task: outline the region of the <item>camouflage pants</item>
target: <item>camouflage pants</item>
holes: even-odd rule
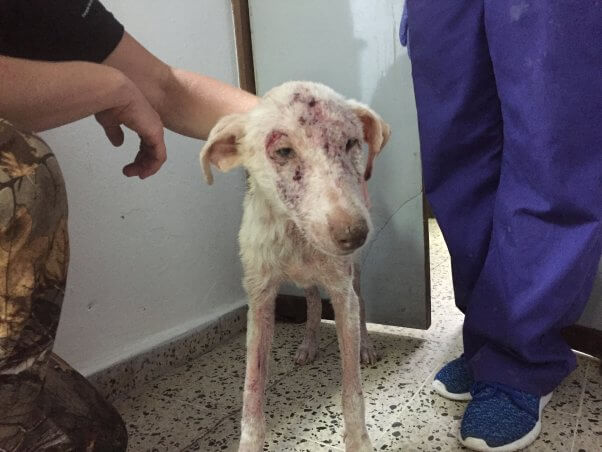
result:
[[[0,450],[12,451],[123,450],[127,441],[123,424],[118,414],[84,378],[52,352],[63,300],[69,256],[69,245],[67,227],[67,201],[63,179],[55,156],[40,138],[20,132],[7,122],[0,120]]]

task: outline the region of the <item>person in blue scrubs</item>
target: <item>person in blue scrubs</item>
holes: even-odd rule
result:
[[[419,126],[425,191],[443,233],[451,255],[456,304],[465,315],[463,334],[464,354],[442,368],[432,385],[445,397],[468,401],[459,437],[463,444],[475,450],[517,450],[533,442],[541,430],[541,412],[556,387],[576,366],[575,356],[559,332],[579,318],[589,297],[601,254],[602,174],[602,3],[594,0],[407,0],[400,35],[411,58]]]

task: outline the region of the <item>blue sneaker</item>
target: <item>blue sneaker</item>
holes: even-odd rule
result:
[[[514,451],[524,448],[533,442],[539,434],[541,429],[541,412],[551,398],[551,393],[542,397],[515,389],[502,384],[494,383],[476,382],[471,391],[472,400],[468,405],[462,420],[459,439],[464,446],[477,451],[492,451],[501,452]]]
[[[433,389],[442,396],[452,400],[461,401],[466,401],[471,399],[470,389],[473,385],[474,381],[466,360],[462,354],[460,357],[446,364],[436,375],[432,385]]]

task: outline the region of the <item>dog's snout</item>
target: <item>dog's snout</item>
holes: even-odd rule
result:
[[[365,242],[369,231],[369,225],[364,217],[354,218],[343,212],[329,218],[329,227],[331,238],[338,248],[345,252],[351,252],[362,246]]]

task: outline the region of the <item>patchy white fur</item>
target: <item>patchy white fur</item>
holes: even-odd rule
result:
[[[334,308],[343,369],[343,407],[346,451],[363,452],[372,450],[365,424],[360,375],[360,338],[365,328],[360,333],[360,309],[354,285],[354,252],[363,242],[371,226],[365,193],[364,166],[360,145],[352,146],[354,140],[367,142],[370,150],[369,161],[379,152],[389,136],[389,128],[377,114],[364,105],[348,101],[324,85],[308,82],[289,82],[271,90],[254,109],[245,114],[230,115],[221,119],[212,131],[201,153],[201,162],[207,181],[212,183],[211,164],[225,171],[242,164],[248,172],[248,185],[239,237],[241,258],[244,270],[243,284],[249,299],[247,335],[247,366],[243,399],[242,429],[239,452],[262,451],[265,435],[264,394],[274,322],[274,302],[280,284],[287,279],[306,289],[312,303],[320,302],[316,286],[321,285],[328,291]],[[292,157],[281,158],[278,149],[293,148]],[[314,311],[311,325],[317,342],[316,316]]]

